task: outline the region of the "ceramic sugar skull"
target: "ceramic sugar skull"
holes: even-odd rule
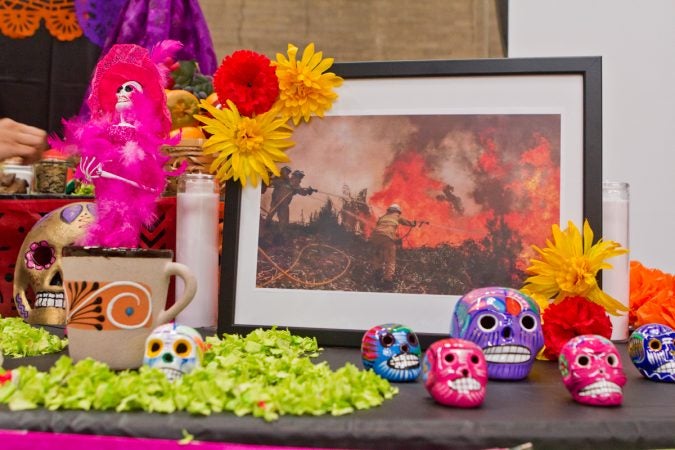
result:
[[[156,327],[146,340],[145,351],[143,362],[147,366],[160,369],[171,382],[190,372],[195,368],[201,365],[205,348],[205,344],[199,332],[189,326],[170,323]]]
[[[26,236],[18,254],[13,283],[13,297],[20,316],[30,324],[61,325],[65,324],[65,301],[63,285],[62,258],[62,250],[64,246],[73,244],[77,240],[83,237],[88,226],[93,220],[95,213],[95,203],[77,202],[59,208],[48,213],[35,224]],[[31,290],[34,297],[31,301],[29,293]]]
[[[675,383],[675,330],[667,326],[653,323],[643,325],[638,328],[631,334],[629,342],[629,354],[633,363],[643,376],[654,381]]]
[[[451,327],[451,336],[475,342],[482,350],[488,365],[488,375],[489,379],[517,380],[527,377],[538,352],[542,348],[544,341],[539,310],[535,301],[525,294],[515,289],[500,287],[488,287],[473,290],[459,299],[455,307]]]
[[[573,399],[579,403],[597,406],[616,406],[621,404],[623,396],[622,389],[626,382],[626,378],[617,349],[611,341],[599,335],[581,335],[573,338],[565,344],[561,350],[559,358],[559,368],[562,375],[564,385],[572,395]]]
[[[370,369],[385,379],[396,382],[413,381],[419,376],[421,369],[421,348],[416,335],[410,328],[399,324],[384,324],[372,328],[364,334],[361,347],[362,361],[365,368]]]
[[[461,339],[451,338],[434,342],[425,353],[422,368],[422,379],[427,390],[437,402],[445,405],[465,408],[476,407],[482,404],[485,396],[488,377],[486,360],[480,347],[472,342]]]

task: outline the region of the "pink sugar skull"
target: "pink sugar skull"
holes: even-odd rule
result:
[[[440,404],[465,408],[476,407],[482,404],[485,396],[488,377],[486,360],[480,347],[472,342],[466,340],[454,338],[448,338],[433,343],[427,350],[423,361],[422,374],[424,385],[434,399]]]
[[[617,349],[608,339],[597,335],[581,335],[572,339],[563,346],[559,358],[559,368],[563,378],[563,382],[572,395],[573,399],[579,403],[597,406],[617,406],[621,404],[623,396],[622,389],[626,382],[626,378]]]

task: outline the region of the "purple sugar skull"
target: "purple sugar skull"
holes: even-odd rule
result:
[[[451,336],[475,342],[482,350],[488,365],[488,375],[489,379],[517,380],[527,377],[538,352],[542,348],[544,341],[538,307],[533,299],[518,290],[501,287],[488,287],[473,290],[459,299],[455,307],[451,327]]]
[[[485,397],[487,380],[487,364],[481,348],[472,342],[461,339],[450,338],[434,342],[427,350],[424,357],[422,369],[422,375],[425,387],[436,401],[444,405],[466,408],[476,407],[482,404]]]
[[[421,357],[421,348],[416,335],[410,328],[399,324],[384,324],[372,328],[365,333],[362,340],[361,350],[363,366],[367,369],[372,369],[375,373],[388,380],[396,382],[413,381],[419,376],[421,369],[420,361]]]
[[[668,382],[675,383],[675,331],[671,328],[664,325],[652,323],[643,325],[636,329],[631,335],[629,342],[629,353],[633,363],[643,376],[653,381]]]
[[[564,345],[559,356],[559,368],[563,378],[563,382],[575,401],[579,403],[596,406],[617,406],[621,404],[623,396],[622,389],[626,382],[626,378],[617,349],[608,339],[598,335],[581,335],[573,338]]]

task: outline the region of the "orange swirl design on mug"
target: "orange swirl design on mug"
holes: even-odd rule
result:
[[[129,281],[98,282],[76,281],[66,281],[66,290],[69,307],[66,326],[81,329],[112,330],[146,328],[151,328],[152,302],[151,289],[146,284]]]

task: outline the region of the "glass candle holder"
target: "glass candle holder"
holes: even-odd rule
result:
[[[603,181],[603,239],[616,241],[625,248],[629,248],[629,184],[624,182]],[[603,270],[602,276],[603,290],[628,308],[629,306],[630,261],[628,253],[612,258],[609,262],[613,267],[609,269]],[[626,341],[629,336],[629,319],[627,313],[620,316],[609,315],[613,327],[611,339],[615,341]]]
[[[176,318],[175,322],[197,328],[204,327],[215,327],[217,323],[218,291],[218,233],[219,187],[213,175],[198,173],[190,173],[179,176],[177,190],[176,257],[176,261],[185,265],[190,269],[197,279],[197,290],[193,300]],[[183,292],[183,282],[178,278],[176,284],[176,297],[180,298]]]

